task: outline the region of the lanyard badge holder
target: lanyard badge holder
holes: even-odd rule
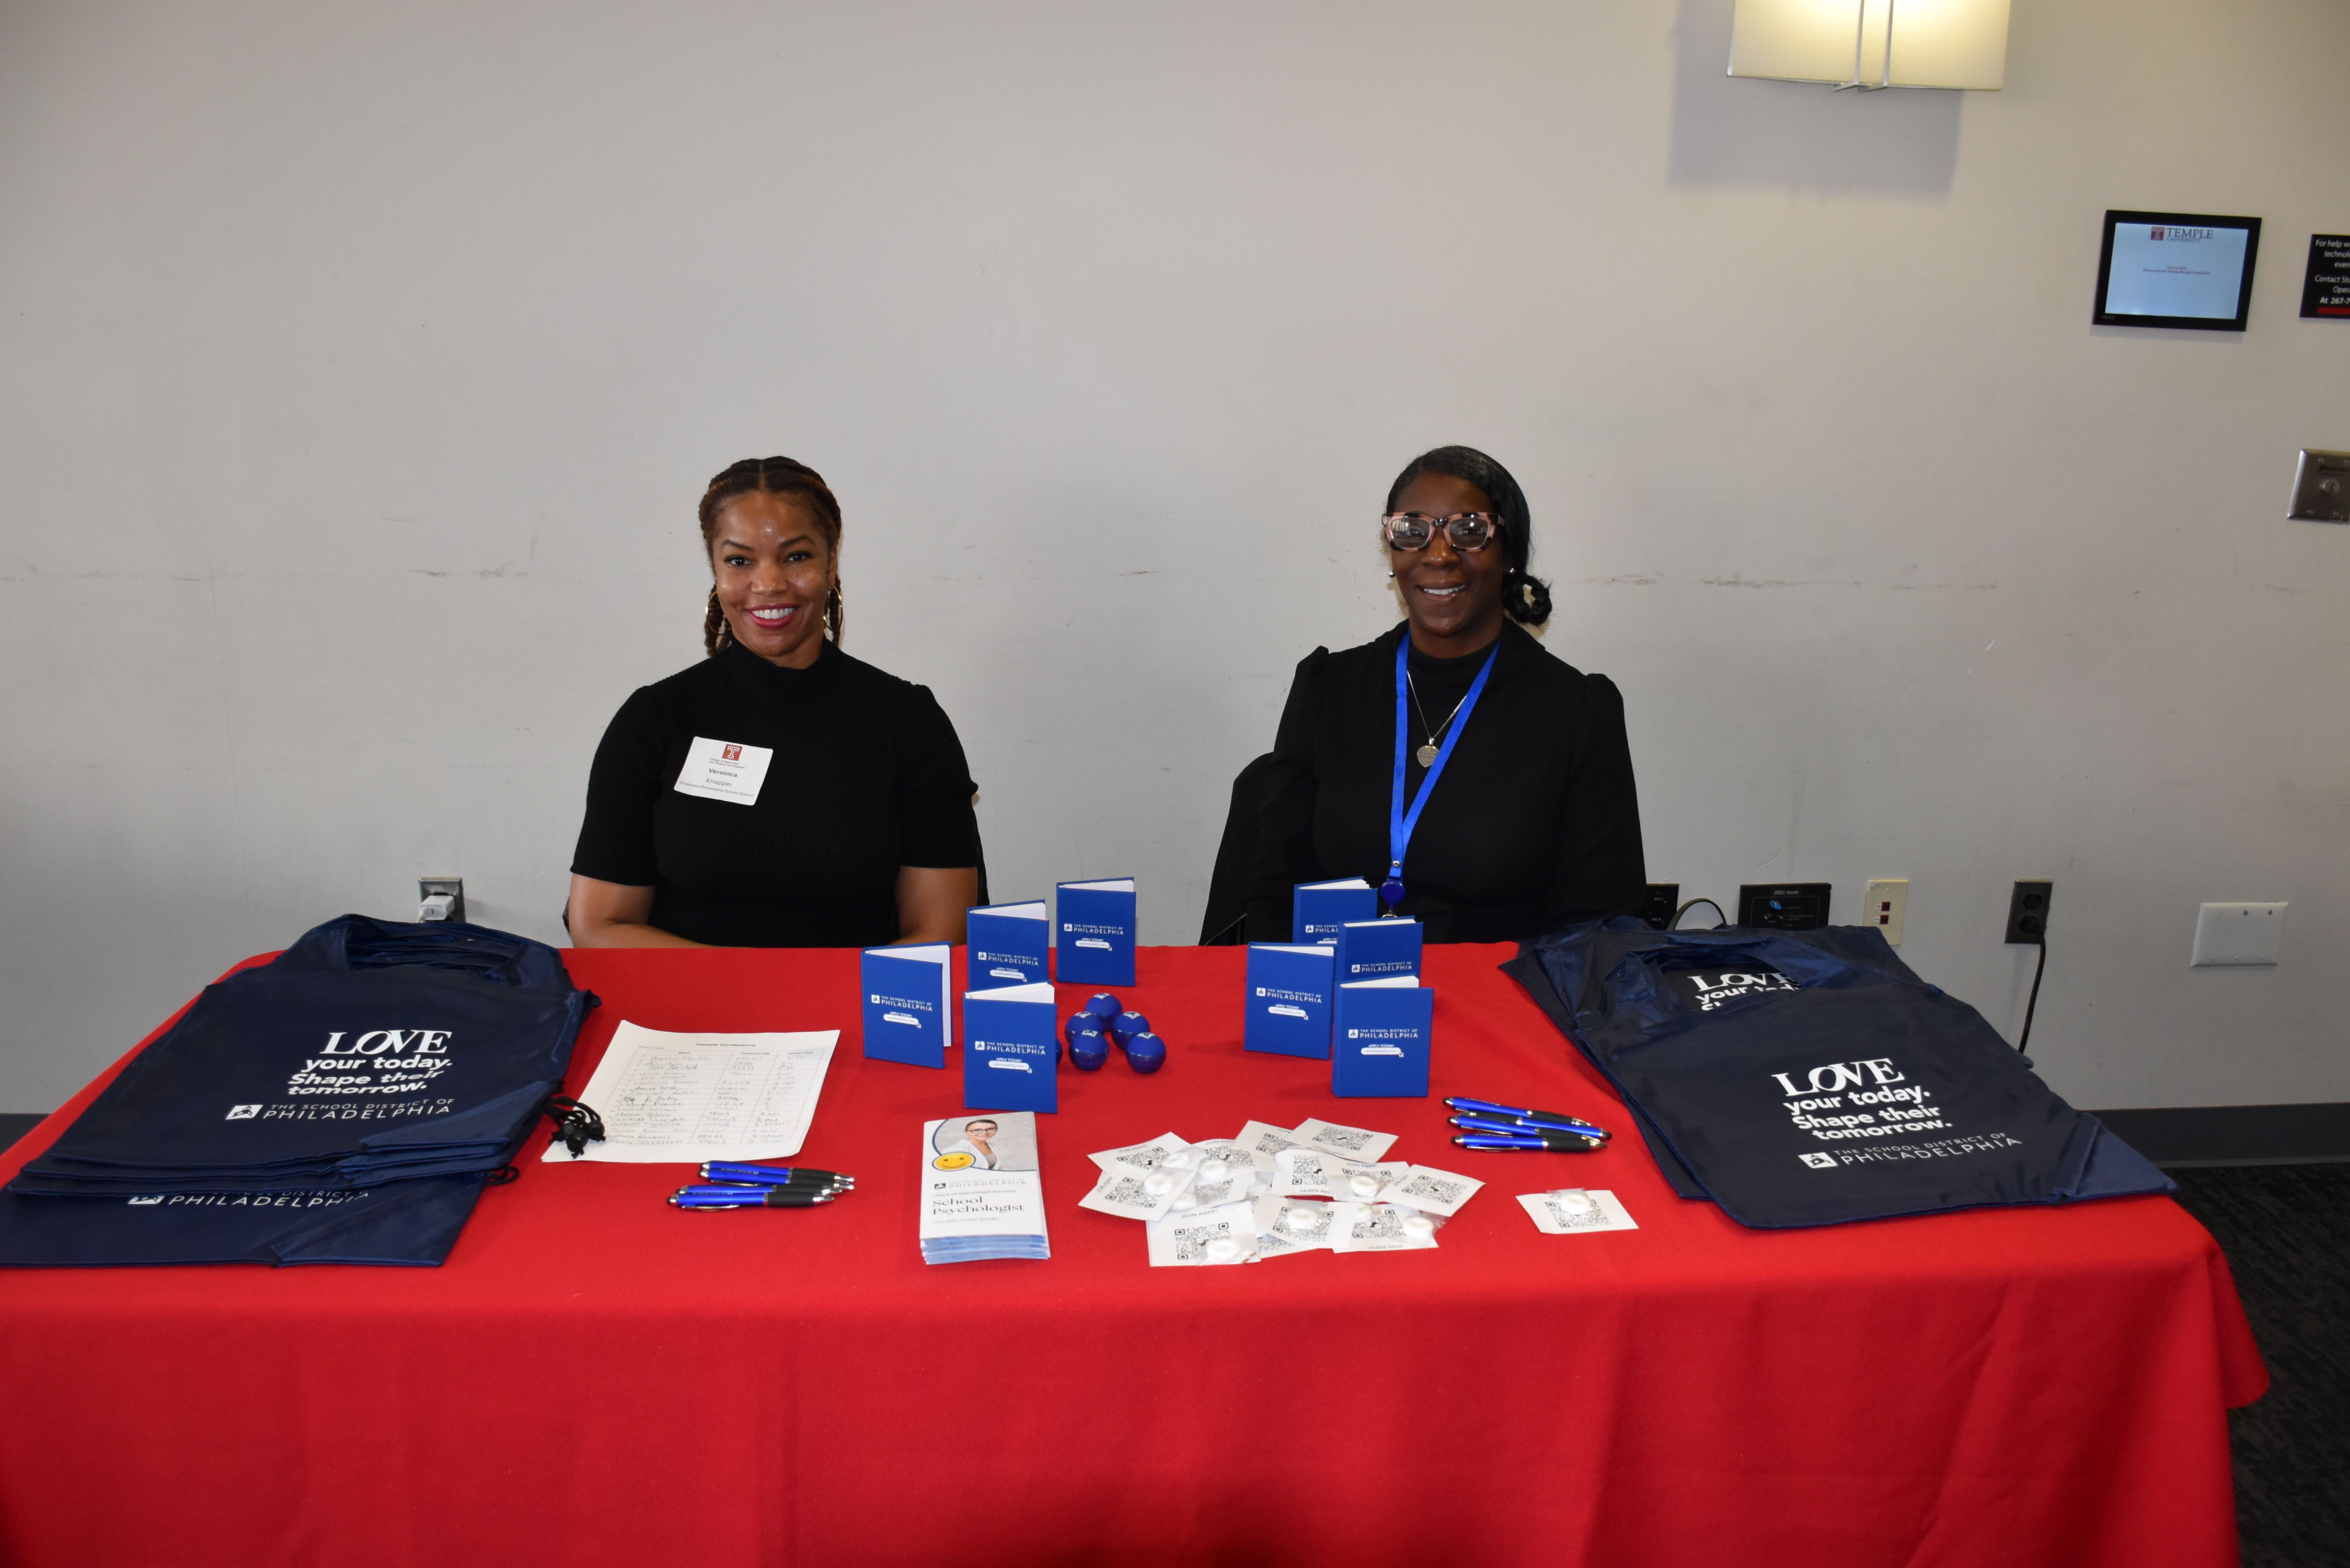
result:
[[[1438,778],[1446,766],[1492,673],[1501,646],[1498,639],[1461,704],[1441,747],[1417,790],[1407,813],[1404,801],[1407,753],[1409,636],[1407,630],[1396,655],[1396,710],[1393,774],[1389,825],[1390,867],[1378,891],[1387,916],[1396,914],[1404,897],[1403,865],[1409,842]]]

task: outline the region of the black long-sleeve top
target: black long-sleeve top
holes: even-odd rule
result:
[[[931,692],[826,645],[808,670],[780,668],[731,643],[716,656],[630,695],[609,725],[595,756],[572,871],[598,880],[656,889],[650,924],[676,935],[716,946],[815,947],[885,945],[899,936],[896,888],[901,867],[975,867],[981,849],[967,762],[952,725]],[[774,754],[754,805],[688,794],[674,787],[695,736],[773,749]]]
[[[1639,911],[1647,876],[1621,695],[1607,677],[1578,672],[1513,623],[1505,625],[1493,670],[1417,825],[1405,858],[1403,914],[1421,919],[1429,941],[1523,940],[1580,920]],[[1408,628],[1401,623],[1377,641],[1334,654],[1320,647],[1299,664],[1278,733],[1263,800],[1247,912],[1250,940],[1290,940],[1293,884],[1359,875],[1377,888],[1387,875],[1395,716],[1394,654]],[[1428,725],[1408,703],[1407,811],[1425,773],[1412,753],[1466,692],[1489,651],[1434,659],[1413,650],[1408,661]]]

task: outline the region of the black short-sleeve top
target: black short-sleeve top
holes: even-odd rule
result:
[[[893,677],[827,643],[807,670],[777,667],[731,643],[716,656],[630,695],[608,726],[594,759],[572,872],[597,880],[656,889],[650,925],[691,940],[726,947],[879,946],[899,936],[895,890],[900,867],[976,867],[982,855],[968,765],[954,728],[928,689]],[[676,786],[696,738],[773,751],[754,803],[684,793]]]
[[[1580,920],[1639,912],[1646,894],[1642,838],[1622,698],[1611,680],[1561,661],[1516,624],[1505,624],[1486,688],[1468,717],[1408,846],[1402,914],[1422,919],[1429,941],[1523,940]],[[1266,779],[1246,925],[1251,940],[1290,940],[1292,885],[1358,875],[1377,888],[1387,874],[1396,721],[1395,656],[1407,628],[1402,623],[1374,642],[1335,653],[1318,648],[1298,665]],[[1465,696],[1488,651],[1435,659],[1412,649],[1405,805],[1409,806],[1425,774],[1413,753],[1430,732],[1449,733],[1446,717]]]

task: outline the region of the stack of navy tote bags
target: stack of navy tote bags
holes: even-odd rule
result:
[[[1739,1222],[1756,1228],[1797,1227],[1991,1205],[2040,1204],[2175,1189],[2171,1181],[2095,1120],[2057,1097],[1974,1010],[1916,977],[1874,929],[1663,931],[1624,918],[1574,927],[1525,946],[1506,969],[1623,1096],[1662,1172],[1683,1197],[1712,1199]]]
[[[507,1166],[562,1079],[592,995],[575,988],[553,949],[515,935],[460,923],[400,924],[348,916],[314,929],[273,961],[209,986],[185,1014],[122,1071],[48,1150],[31,1160],[0,1197],[0,1263],[35,1265],[229,1262],[438,1263],[445,1257],[490,1175]]]

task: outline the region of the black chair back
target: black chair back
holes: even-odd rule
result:
[[[1257,842],[1257,829],[1273,757],[1268,752],[1249,763],[1234,779],[1230,806],[1212,871],[1200,945],[1238,945],[1245,942],[1246,905]]]

